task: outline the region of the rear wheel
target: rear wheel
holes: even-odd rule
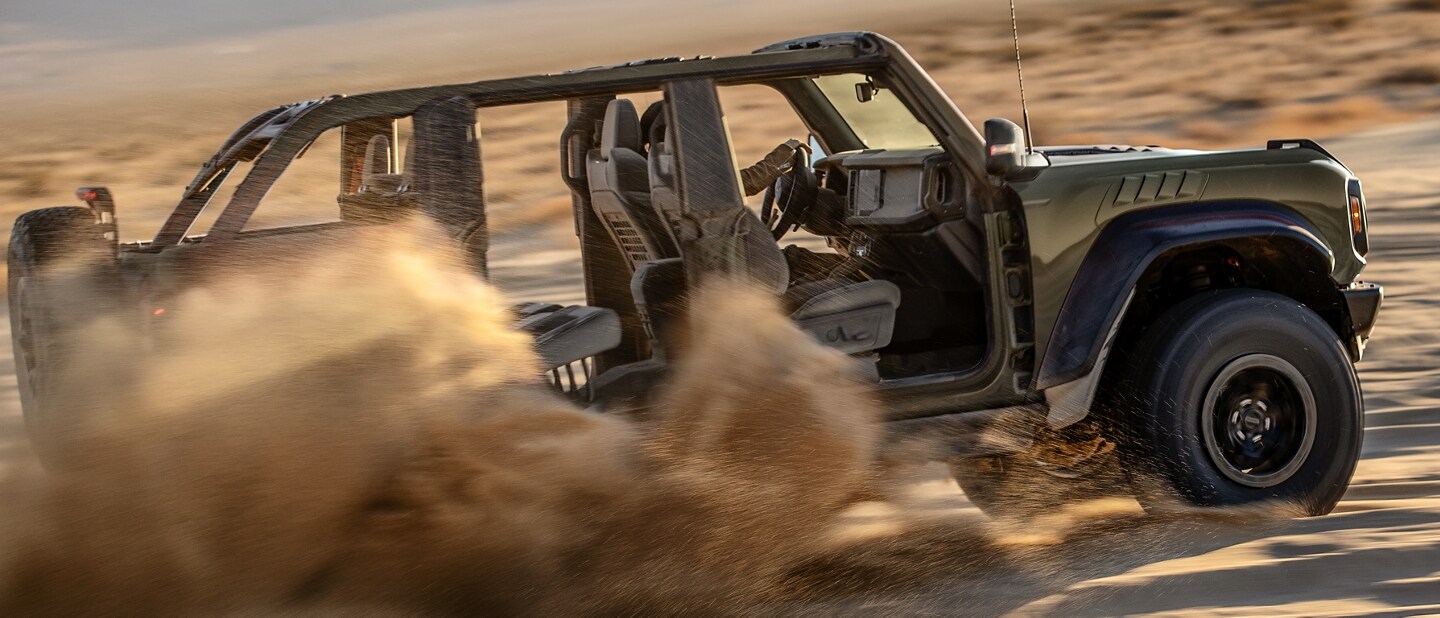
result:
[[[1234,289],[1209,292],[1193,297],[1168,311],[1145,333],[1130,360],[1123,390],[1133,401],[1128,424],[1134,429],[1122,443],[1122,456],[1133,469],[1133,481],[1142,503],[1153,509],[1176,503],[1204,506],[1227,506],[1269,501],[1293,503],[1309,516],[1330,513],[1345,491],[1358,460],[1363,432],[1363,403],[1354,369],[1338,337],[1316,313],[1292,299],[1265,291]]]
[[[76,300],[66,303],[57,302],[60,289],[92,276],[103,274],[105,265],[113,262],[113,249],[97,229],[95,216],[90,209],[79,207],[55,207],[26,212],[14,224],[7,255],[8,279],[7,295],[17,384],[27,431],[37,454],[47,466],[54,465],[63,420],[57,410],[57,396],[62,392],[67,354],[66,328],[81,321],[95,309],[92,303]]]

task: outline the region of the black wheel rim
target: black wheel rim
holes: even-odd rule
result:
[[[1207,390],[1200,423],[1208,455],[1218,470],[1228,478],[1243,485],[1260,488],[1275,486],[1291,478],[1307,458],[1314,442],[1316,418],[1315,400],[1308,384],[1298,370],[1286,360],[1272,355],[1252,354],[1235,359],[1221,369]]]

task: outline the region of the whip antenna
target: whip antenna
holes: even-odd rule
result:
[[[1009,2],[1012,21],[1012,28],[1019,88],[1022,110],[1022,120],[1026,143],[1026,153],[1031,155],[1033,144],[1031,133],[1031,128],[1024,88],[1018,30],[1018,23],[1016,15],[1015,0]]]

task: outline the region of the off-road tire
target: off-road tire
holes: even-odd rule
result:
[[[72,326],[96,307],[78,301],[61,304],[51,299],[53,288],[104,275],[105,266],[113,262],[113,247],[97,230],[95,217],[90,209],[81,207],[53,207],[23,213],[14,223],[7,256],[7,293],[16,377],[26,427],[34,450],[46,467],[54,467],[59,447],[58,427],[65,422],[56,408],[55,397],[63,389],[61,373],[66,365],[69,343],[64,336],[67,326]]]
[[[970,501],[989,516],[1010,520],[1028,520],[1043,515],[1055,513],[1067,505],[1105,498],[1130,496],[1130,489],[1113,440],[1105,435],[1111,432],[1099,429],[1099,418],[1085,421],[1098,426],[1077,436],[1073,431],[1052,432],[1042,431],[1031,448],[1021,452],[950,461],[950,473]],[[1068,466],[1056,465],[1054,456],[1046,456],[1045,451],[1055,449],[1071,453],[1078,449],[1094,448],[1095,455]],[[1065,446],[1067,441],[1081,446]]]
[[[1293,505],[1309,516],[1329,513],[1344,494],[1359,458],[1363,434],[1363,401],[1354,368],[1336,332],[1318,315],[1298,301],[1270,292],[1248,288],[1203,292],[1170,309],[1145,331],[1129,360],[1120,390],[1132,404],[1127,410],[1129,431],[1121,441],[1121,453],[1141,504],[1154,511],[1180,505],[1218,507],[1268,502]]]

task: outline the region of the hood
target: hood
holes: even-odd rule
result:
[[[1105,161],[1114,161],[1203,154],[1218,152],[1187,149],[1175,149],[1153,146],[1109,145],[1071,145],[1069,146],[1056,146],[1036,147],[1035,151],[1045,155],[1051,166],[1060,166]]]

